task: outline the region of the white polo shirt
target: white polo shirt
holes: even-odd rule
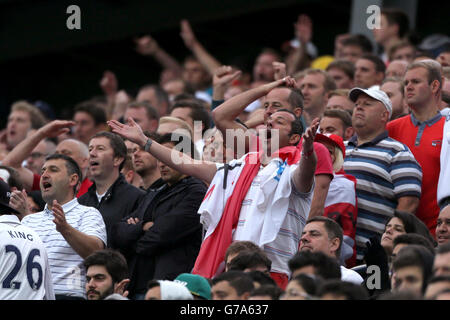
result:
[[[17,216],[13,215],[0,215],[0,300],[55,300],[46,248],[37,233],[30,228],[23,226]]]
[[[84,259],[76,253],[63,237],[56,229],[53,213],[46,205],[44,211],[37,213],[28,215],[23,218],[22,223],[34,229],[39,235],[47,248],[50,267],[52,275],[55,295],[62,295],[78,297],[85,297],[85,291],[86,271],[83,265]],[[106,228],[103,218],[98,210],[93,207],[89,207],[79,204],[77,199],[75,198],[62,206],[67,222],[73,227],[84,234],[97,237],[105,244],[107,243]]]

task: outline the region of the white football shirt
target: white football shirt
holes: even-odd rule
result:
[[[0,300],[54,300],[55,298],[52,283],[52,279],[49,267],[46,248],[37,233],[31,229],[21,224],[17,216],[13,215],[0,215]]]

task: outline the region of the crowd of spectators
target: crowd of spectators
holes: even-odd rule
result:
[[[372,30],[376,46],[363,34],[336,34],[334,54],[320,55],[313,41],[313,20],[302,13],[294,24],[295,37],[284,50],[262,47],[250,74],[217,59],[208,43],[201,43],[187,19],[180,22],[181,39],[192,54],[179,62],[150,35],[136,38],[136,53],[155,60],[161,65],[160,81],[143,85],[135,96],[117,85],[119,76],[107,69],[99,83],[102,97],[84,97],[74,107],[71,119],[56,119],[48,106],[23,100],[12,103],[6,126],[0,134],[0,299],[117,300],[340,300],[450,299],[450,37],[441,34],[419,44],[409,41],[410,27],[407,14],[395,8],[382,8],[380,28]]]

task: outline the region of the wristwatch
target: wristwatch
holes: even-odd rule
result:
[[[144,146],[144,150],[147,152],[149,152],[149,149],[153,141],[151,140],[153,139],[148,138],[148,139],[145,145]]]

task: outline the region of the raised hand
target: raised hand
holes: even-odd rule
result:
[[[272,62],[272,63],[274,70],[274,78],[275,80],[279,80],[287,76],[286,68],[286,64],[281,62]]]
[[[183,19],[185,20],[181,20],[180,27],[181,25],[181,30],[180,35],[182,38],[187,48],[192,49],[195,44],[197,40],[188,20]]]
[[[129,117],[126,125],[116,120],[109,120],[107,123],[114,133],[118,134],[123,137],[141,146],[145,145],[145,144],[148,139],[144,134],[141,127],[130,117]]]
[[[51,138],[56,137],[62,134],[70,132],[70,127],[74,126],[75,122],[74,121],[64,120],[55,120],[48,123],[44,126],[37,130],[45,137]]]
[[[139,54],[144,55],[153,55],[159,48],[157,41],[153,39],[150,35],[147,35],[142,37],[135,39],[136,46],[136,50]]]
[[[285,77],[263,85],[260,87],[263,87],[267,93],[276,88],[279,86],[283,85],[287,87],[290,87],[295,88],[297,84],[295,79],[294,78],[290,76],[287,76]]]
[[[213,86],[217,86],[228,87],[232,82],[233,81],[238,78],[242,75],[242,71],[238,70],[233,72],[233,68],[230,66],[222,66],[217,69],[216,69],[215,73],[213,77]]]
[[[311,127],[308,127],[303,135],[302,150],[303,154],[308,154],[312,152],[314,149],[313,150],[313,145],[317,130],[319,126],[320,120],[319,118],[315,118],[312,122],[310,126]]]
[[[305,14],[301,14],[298,18],[297,22],[294,23],[294,29],[296,38],[302,43],[309,43],[312,37],[313,28],[313,24],[311,18]]]
[[[117,78],[114,73],[108,70],[106,71],[105,71],[102,78],[100,82],[100,86],[104,93],[108,96],[114,96],[116,93],[118,89],[118,83]]]

